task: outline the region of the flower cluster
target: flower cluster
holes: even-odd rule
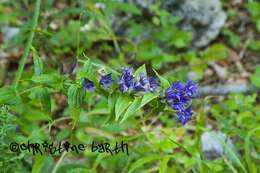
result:
[[[141,73],[135,80],[133,73],[133,69],[131,68],[123,68],[122,71],[119,82],[120,89],[123,93],[129,91],[136,91],[134,92],[147,91],[156,92],[157,89],[160,85],[157,78],[155,76],[148,78],[145,74]]]
[[[119,85],[120,89],[123,93],[129,91],[133,90],[134,86],[134,79],[133,72],[133,68],[123,68],[121,74],[119,82]]]
[[[175,110],[178,117],[178,121],[184,124],[191,118],[192,114],[191,102],[194,96],[198,92],[198,88],[197,84],[190,80],[188,80],[185,84],[178,82],[174,82],[165,92],[166,103],[173,109]],[[157,77],[148,77],[142,73],[135,77],[133,73],[133,68],[122,68],[121,73],[117,82],[119,88],[122,93],[129,92],[145,92],[149,91],[155,93],[160,85]],[[112,78],[112,73],[100,76],[99,84],[104,88],[102,89],[107,89],[115,82]],[[86,78],[82,81],[82,85],[85,90],[94,91],[94,82]]]
[[[104,88],[105,89],[106,89],[113,83],[112,74],[113,73],[109,73],[109,74],[101,76],[101,78],[99,82]]]
[[[165,91],[166,101],[169,106],[176,111],[176,113],[178,116],[178,121],[182,123],[182,124],[186,124],[187,121],[191,118],[192,114],[192,109],[190,105],[192,100],[193,96],[198,93],[198,85],[192,81],[190,80],[189,80],[184,84],[183,84],[180,82],[175,82]]]

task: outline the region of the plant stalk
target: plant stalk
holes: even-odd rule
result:
[[[31,26],[30,34],[25,47],[21,60],[20,60],[18,69],[16,73],[16,76],[14,81],[14,85],[15,91],[17,88],[22,75],[26,61],[28,57],[32,43],[35,33],[38,22],[39,14],[40,16],[40,10],[41,0],[36,0],[34,14]]]

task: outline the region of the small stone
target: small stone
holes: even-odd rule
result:
[[[107,6],[103,3],[95,3],[95,7],[98,9],[105,9],[106,7]]]
[[[50,26],[51,29],[56,30],[60,27],[59,26],[56,22],[51,22],[49,26]]]
[[[209,69],[206,69],[204,73],[205,77],[208,77],[213,75],[214,74],[213,70],[212,70],[208,68]]]
[[[207,160],[213,160],[217,158],[222,156],[224,154],[228,154],[228,153],[225,146],[224,145],[228,146],[230,150],[231,149],[235,148],[231,140],[224,134],[220,132],[215,132],[211,131],[213,132],[206,132],[202,134],[201,139],[201,149],[204,156]]]
[[[19,28],[6,26],[4,26],[0,28],[0,30],[3,35],[3,39],[5,43],[11,41],[11,40],[15,35],[19,33],[20,29],[19,31]]]
[[[228,72],[226,68],[219,65],[214,62],[209,62],[209,65],[213,68],[220,79],[225,80],[228,76]]]

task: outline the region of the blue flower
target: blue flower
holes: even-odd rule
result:
[[[185,87],[185,95],[187,98],[191,98],[196,94],[198,93],[198,84],[189,79],[186,83],[184,89]]]
[[[101,77],[101,78],[99,82],[106,90],[113,82],[112,75],[112,73],[109,73],[109,74],[102,76]]]
[[[178,116],[178,121],[183,124],[183,125],[187,123],[187,122],[192,116],[192,107],[190,106],[185,108],[184,108],[180,110],[176,111],[176,113]]]
[[[134,90],[137,91],[148,91],[150,88],[149,80],[147,78],[142,72],[139,77],[139,80],[138,81],[134,83]]]
[[[183,93],[184,89],[183,91],[183,86],[181,82],[175,82],[165,91],[166,99],[167,103],[174,109],[178,107],[179,106],[186,104],[189,100],[186,99],[186,97],[184,97]]]
[[[165,91],[166,101],[169,106],[176,111],[176,113],[178,116],[178,121],[184,124],[192,117],[192,109],[190,106],[192,99],[194,96],[194,95],[198,93],[198,85],[194,82],[190,80],[188,80],[185,85],[180,82],[175,82]]]
[[[94,83],[90,80],[86,78],[85,77],[82,83],[82,87],[83,85],[84,90],[94,91]]]
[[[128,91],[133,90],[134,86],[134,79],[133,72],[133,68],[122,68],[121,77],[120,75],[119,86],[122,93],[123,91],[123,93]]]
[[[151,77],[147,80],[149,80],[150,89],[151,90],[149,91],[156,92],[156,90],[160,85],[158,81],[158,78],[154,76],[152,77]]]

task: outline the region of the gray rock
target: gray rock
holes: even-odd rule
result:
[[[182,29],[193,33],[193,47],[202,47],[207,45],[217,37],[221,29],[224,25],[227,17],[225,13],[222,9],[221,4],[219,0],[185,0],[177,2],[173,0],[172,2],[174,5],[170,4],[169,1],[166,5],[162,5],[170,12],[174,15],[180,16],[184,19],[181,25]]]
[[[6,26],[4,26],[0,28],[0,32],[3,34],[3,38],[5,43],[10,41],[19,31],[19,28]]]
[[[8,57],[8,53],[4,52],[0,49],[0,61],[2,59],[6,59]]]
[[[138,6],[142,8],[149,8],[149,6],[151,6],[154,2],[155,4],[155,0],[127,0],[128,3],[136,4]]]
[[[220,0],[168,0],[166,1],[162,1],[161,6],[164,10],[165,9],[173,15],[182,17],[183,19],[180,26],[184,31],[188,31],[192,32],[193,36],[193,47],[202,47],[206,46],[217,37],[221,29],[224,25],[227,17],[225,13],[222,9]],[[127,34],[127,31],[131,28],[124,28],[124,23],[128,22],[133,16],[130,14],[125,14],[124,16],[116,14],[109,19],[111,19],[113,28],[116,33]],[[134,4],[144,11],[149,11],[149,7],[157,1],[153,0],[118,0],[120,1]]]
[[[235,150],[232,142],[225,134],[218,132],[206,132],[202,134],[201,139],[201,149],[203,154],[206,159],[211,160],[212,160],[227,154]]]

